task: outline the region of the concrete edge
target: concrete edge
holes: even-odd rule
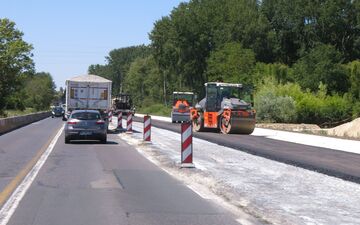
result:
[[[44,111],[46,112],[41,112],[29,114],[28,115],[18,116],[6,118],[1,118],[0,121],[0,135],[1,135],[29,124],[43,119],[52,115],[50,111]]]

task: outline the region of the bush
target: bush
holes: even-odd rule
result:
[[[298,119],[297,122],[302,123],[312,123],[317,124],[322,123],[320,110],[322,106],[323,102],[318,98],[314,95],[310,93],[305,93],[302,98],[297,102],[296,107]]]
[[[353,119],[360,117],[360,102],[356,102],[356,104],[355,102],[352,108],[352,115]]]
[[[322,106],[320,109],[322,120],[323,123],[328,122],[336,122],[349,119],[352,115],[352,106],[351,101],[345,98],[347,97],[343,97],[336,95],[332,96],[326,96],[326,97]]]
[[[257,94],[255,101],[255,107],[257,111],[257,117],[260,121],[269,122],[281,122],[288,123],[296,121],[296,109],[295,102],[292,97],[288,96],[276,96],[275,91],[271,87],[268,89],[266,89]]]
[[[320,84],[319,89],[317,93],[313,93],[309,91],[302,91],[298,84],[290,83],[283,85],[270,80],[269,79],[266,83],[260,86],[255,98],[255,107],[258,113],[258,119],[263,121],[274,122],[287,122],[310,123],[319,124],[336,122],[348,119],[352,116],[360,115],[360,105],[355,107],[352,106],[352,100],[345,95],[344,96],[336,95],[331,96],[326,94],[327,90],[326,85]]]

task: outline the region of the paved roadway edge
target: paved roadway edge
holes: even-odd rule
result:
[[[3,206],[0,211],[0,225],[6,225],[15,211],[17,207],[29,188],[36,177],[38,173],[46,161],[48,157],[51,153],[61,134],[64,128],[63,124],[54,137],[47,142],[37,153],[32,159],[18,174],[5,188],[0,194],[0,205],[4,205]],[[7,199],[6,203],[3,202]],[[10,193],[12,195],[9,197]]]
[[[259,151],[253,148],[242,146],[241,147],[232,145],[222,141],[216,140],[206,137],[202,137],[201,134],[194,133],[193,137],[226,147],[236,150],[245,152],[249,154],[265,158],[290,165],[298,167],[326,175],[355,183],[360,184],[360,176],[355,176],[342,171],[332,169],[304,162],[294,159],[287,159],[268,153]],[[167,122],[158,120],[155,121],[160,124],[152,124],[152,126],[177,133],[181,133],[180,128],[179,130],[168,127],[166,125]],[[141,117],[134,117],[134,121],[142,123]],[[346,154],[357,154],[355,153],[351,153],[343,152]],[[337,150],[327,149],[331,151],[335,151]],[[322,148],[320,147],[315,147],[316,148]],[[297,145],[302,145],[301,143]],[[325,147],[321,149],[326,149]],[[164,125],[160,123],[166,124]],[[207,132],[202,132],[205,133]],[[292,143],[295,144],[297,143]]]

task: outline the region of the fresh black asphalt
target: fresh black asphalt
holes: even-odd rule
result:
[[[347,152],[318,147],[310,146],[312,144],[305,145],[270,139],[265,137],[259,136],[232,134],[226,135],[214,132],[194,132],[194,137],[209,141],[221,145],[270,159],[304,168],[357,183],[360,183],[360,154],[351,153]],[[176,124],[152,119],[152,126],[168,130],[175,132],[180,133],[180,124]],[[135,117],[134,121],[141,122],[143,118]]]

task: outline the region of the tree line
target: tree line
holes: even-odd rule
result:
[[[33,48],[31,44],[27,43],[22,39],[23,33],[16,28],[15,22],[5,18],[3,19],[0,18],[0,116],[6,116],[6,110],[24,110],[27,108],[31,108],[35,111],[45,110],[49,109],[52,102],[56,97],[55,85],[52,76],[48,73],[35,71],[32,52]]]
[[[278,0],[190,0],[189,2],[181,3],[167,15],[156,21],[149,35],[151,43],[147,46],[135,46],[111,50],[105,65],[91,65],[88,72],[110,78],[114,83],[113,93],[126,92],[132,94],[138,107],[145,107],[155,103],[168,104],[172,91],[193,91],[200,96],[204,96],[204,82],[221,80],[252,85],[255,89],[255,106],[258,111],[258,118],[265,121],[280,122],[309,122],[319,124],[344,120],[360,115],[360,1],[346,0],[294,1]]]

